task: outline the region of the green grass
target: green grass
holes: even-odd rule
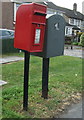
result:
[[[16,56],[23,57],[23,55],[24,57],[23,52],[18,52],[20,53],[8,53],[0,55],[0,58],[2,58],[10,56]]]
[[[24,65],[23,61],[15,62],[17,63],[8,64],[4,64],[3,67],[2,71],[3,75],[3,80],[7,81],[8,83],[8,84],[3,86],[3,118],[44,118],[42,117],[46,118],[54,116],[56,114],[55,112],[60,105],[61,105],[63,100],[73,94],[76,94],[77,92],[81,92],[82,88],[82,59],[74,57],[63,56],[59,57],[55,57],[50,59],[50,63],[49,82],[49,98],[46,100],[41,97],[42,81],[42,59],[38,57],[32,56],[31,55],[30,64],[30,70],[29,89],[29,107],[28,112],[26,112],[22,110],[23,96],[23,71]]]

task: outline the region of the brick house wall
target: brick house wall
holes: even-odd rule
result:
[[[14,15],[13,16],[14,12],[14,3],[12,2],[2,2],[2,28],[13,29],[14,25],[13,27],[13,21],[14,17],[13,19]]]
[[[0,2],[0,28],[2,28],[2,2]]]

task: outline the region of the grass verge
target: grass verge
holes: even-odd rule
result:
[[[14,56],[23,57],[23,55],[24,57],[23,52],[18,52],[20,53],[8,53],[0,55],[0,58],[2,58],[10,56]]]
[[[64,56],[51,58],[50,61],[49,83],[49,98],[46,100],[45,100],[41,97],[42,81],[42,59],[38,57],[32,56],[31,55],[30,64],[30,71],[29,90],[29,108],[27,112],[26,112],[22,110],[23,96],[23,71],[24,65],[23,61],[15,62],[17,63],[5,64],[3,66],[2,72],[3,76],[3,80],[4,80],[9,83],[8,84],[3,86],[3,93],[2,91],[3,99],[3,118],[45,118],[49,118],[55,116],[57,111],[60,107],[65,99],[68,99],[70,96],[75,95],[78,93],[81,93],[82,87],[82,59],[74,57]]]

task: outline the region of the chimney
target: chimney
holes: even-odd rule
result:
[[[75,2],[73,5],[73,10],[75,14],[77,11],[77,4]]]

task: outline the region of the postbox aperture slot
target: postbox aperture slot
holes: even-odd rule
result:
[[[39,27],[40,27],[40,24],[36,25]]]
[[[44,13],[35,11],[34,14],[35,15],[46,16],[46,14]]]

